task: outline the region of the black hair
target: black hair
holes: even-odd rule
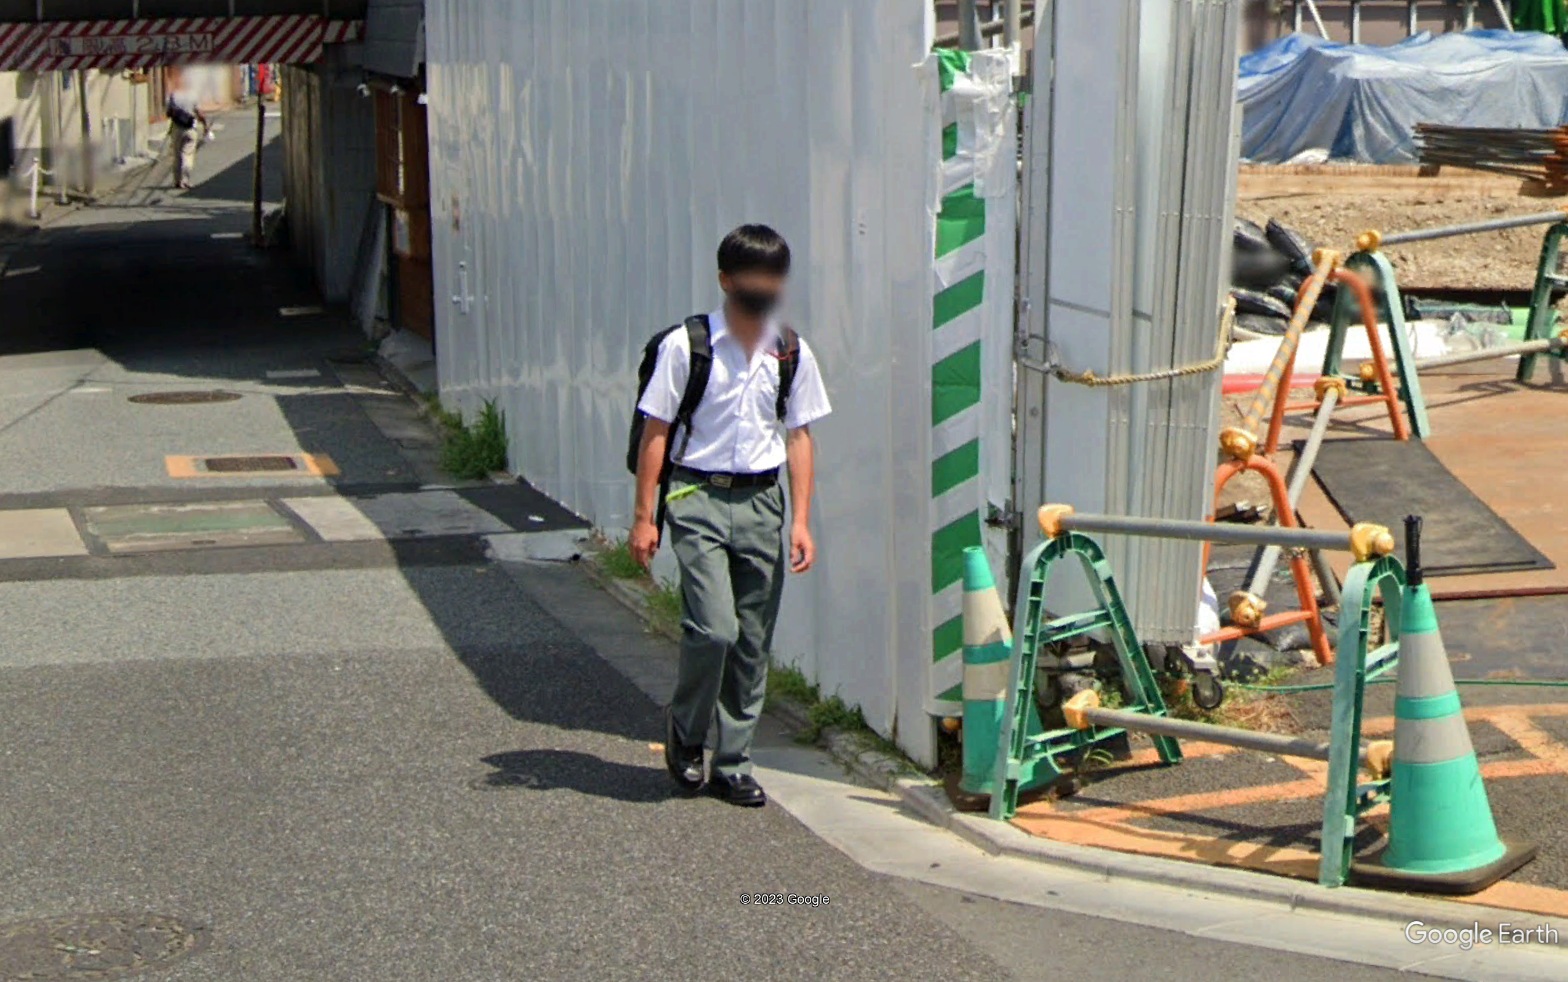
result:
[[[763,271],[786,276],[790,268],[791,256],[789,246],[781,235],[769,226],[758,224],[744,224],[729,232],[720,243],[717,253],[718,270],[722,273],[735,274],[747,271]]]

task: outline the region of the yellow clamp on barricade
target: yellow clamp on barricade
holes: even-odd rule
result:
[[[1381,246],[1381,231],[1368,229],[1359,234],[1355,240],[1356,249],[1361,252],[1376,252]]]
[[[1327,262],[1328,268],[1325,273],[1331,273],[1341,266],[1343,257],[1339,251],[1322,247],[1315,248],[1310,258],[1315,271]]]
[[[1041,506],[1037,513],[1037,520],[1040,528],[1045,537],[1054,539],[1065,531],[1061,524],[1062,519],[1073,514],[1074,510],[1072,506],[1063,504],[1047,504]]]
[[[1373,778],[1381,780],[1388,777],[1391,773],[1392,757],[1394,745],[1392,740],[1372,741],[1368,746],[1366,758],[1366,769]]]
[[[1256,449],[1258,438],[1253,434],[1238,426],[1230,426],[1223,428],[1219,436],[1219,440],[1221,447],[1228,455],[1237,460],[1244,462],[1250,458]]]
[[[1258,626],[1268,605],[1264,599],[1244,590],[1240,590],[1231,594],[1227,601],[1232,623],[1244,627],[1253,628]]]
[[[1101,704],[1097,692],[1093,689],[1084,689],[1065,701],[1062,705],[1062,713],[1067,727],[1076,730],[1083,730],[1089,728],[1090,724],[1085,715],[1085,710],[1098,708]]]
[[[1357,562],[1366,562],[1374,558],[1391,554],[1395,548],[1395,542],[1387,527],[1371,523],[1358,523],[1351,528],[1349,536],[1351,553]]]
[[[1316,399],[1321,403],[1329,390],[1335,390],[1339,399],[1343,400],[1347,393],[1347,386],[1342,378],[1335,376],[1322,376],[1315,381],[1313,388]]]

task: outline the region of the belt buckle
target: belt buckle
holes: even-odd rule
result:
[[[716,473],[710,475],[709,479],[711,484],[717,487],[727,489],[732,487],[734,482],[733,475],[726,473]]]

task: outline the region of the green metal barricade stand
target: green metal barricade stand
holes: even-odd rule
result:
[[[1424,439],[1431,431],[1404,316],[1404,307],[1393,268],[1381,251],[1356,251],[1344,260],[1343,266],[1352,271],[1367,274],[1368,286],[1375,290],[1381,284],[1382,298],[1377,318],[1388,325],[1394,349],[1395,372],[1412,433],[1417,439]],[[1322,371],[1323,376],[1342,379],[1350,390],[1369,394],[1378,392],[1377,380],[1343,374],[1341,364],[1346,334],[1351,323],[1358,322],[1360,313],[1352,291],[1341,288],[1336,295]]]
[[[990,812],[993,819],[1008,819],[1016,813],[1019,791],[1052,783],[1065,774],[1056,757],[1084,752],[1125,732],[1118,728],[1039,730],[1031,728],[1039,650],[1096,632],[1110,636],[1127,692],[1126,710],[1164,716],[1166,708],[1156,680],[1138,640],[1106,558],[1096,542],[1083,534],[1068,532],[1045,541],[1026,557],[1017,608],[1021,629],[1016,629],[1008,692]],[[1069,557],[1077,557],[1098,606],[1091,610],[1045,620],[1045,594],[1054,563]],[[1181,759],[1180,747],[1172,737],[1154,738],[1162,762],[1175,763]]]
[[[1534,285],[1532,290],[1531,303],[1523,341],[1532,341],[1548,337],[1554,322],[1555,314],[1552,301],[1552,291],[1554,287],[1568,286],[1568,278],[1557,273],[1563,238],[1568,235],[1568,222],[1559,222],[1548,227],[1544,237]],[[1523,383],[1530,381],[1538,354],[1522,354],[1516,372],[1516,381]]]
[[[1345,884],[1354,852],[1354,839],[1358,817],[1388,797],[1390,780],[1385,776],[1366,783],[1359,782],[1358,763],[1365,689],[1368,682],[1395,668],[1398,663],[1398,636],[1401,619],[1401,593],[1405,586],[1404,567],[1394,556],[1384,556],[1373,561],[1353,564],[1343,585],[1331,726],[1333,738],[1324,803],[1319,882],[1327,887]],[[1373,650],[1369,650],[1374,602],[1381,595],[1387,642]]]

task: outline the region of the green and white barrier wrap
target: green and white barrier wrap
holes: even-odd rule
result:
[[[956,716],[962,711],[962,584],[965,548],[983,545],[994,567],[1005,562],[1005,536],[985,526],[989,508],[1007,501],[1010,457],[1011,350],[1016,208],[1016,122],[1009,55],[1003,50],[972,52],[944,49],[935,53],[940,87],[941,137],[940,202],[935,224],[931,358],[931,496],[932,634],[931,713]]]

